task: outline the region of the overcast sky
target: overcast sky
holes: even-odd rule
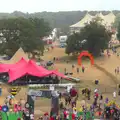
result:
[[[67,11],[84,10],[120,10],[120,0],[0,0],[0,12],[10,12],[8,13],[15,11],[15,10],[19,11],[32,13],[35,12],[50,11],[54,12],[61,11]]]

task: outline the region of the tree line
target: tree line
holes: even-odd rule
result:
[[[36,55],[40,56],[43,55],[44,49],[44,44],[42,40],[42,37],[49,35],[51,30],[48,23],[43,20],[45,19],[32,18],[28,18],[28,19],[21,17],[16,18],[2,19],[0,21],[0,54],[5,54],[11,57],[12,57],[15,52],[21,47],[25,50],[24,51],[31,54],[34,59]]]
[[[9,18],[16,18],[18,17],[31,18],[29,17],[33,18],[37,18],[41,19],[42,18],[50,24],[51,28],[61,28],[64,33],[65,31],[65,34],[68,30],[70,25],[74,24],[80,20],[84,17],[87,11],[70,11],[64,12],[66,11],[60,12],[42,12],[30,13],[32,14],[28,13],[24,13],[19,11],[13,11],[15,12],[8,14],[10,13],[0,13],[0,19]],[[107,14],[111,11],[89,11],[90,14],[93,15],[97,14],[98,12],[102,12],[104,16],[105,15]],[[120,14],[120,11],[116,10],[113,11],[113,12],[116,16],[119,12]]]

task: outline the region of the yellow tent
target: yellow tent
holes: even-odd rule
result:
[[[110,26],[113,22],[114,23],[116,17],[111,11],[109,14],[104,16],[104,20],[106,24],[106,25]]]
[[[24,58],[25,60],[29,60],[28,55],[24,52],[22,48],[19,48],[14,55],[10,60],[0,60],[0,63],[11,64],[17,63],[21,58]]]
[[[80,28],[85,26],[85,23],[89,23],[93,18],[100,17],[102,20],[102,24],[104,25],[111,26],[112,23],[114,23],[116,17],[112,12],[108,13],[110,14],[104,15],[100,12],[101,13],[97,13],[95,16],[91,16],[88,12],[85,16],[85,17],[75,24],[70,26],[70,28]]]
[[[77,23],[73,25],[69,26],[72,28],[78,28],[86,26],[85,25],[85,23],[87,23],[91,21],[93,17],[94,16],[92,16],[88,13],[87,13],[82,20],[81,20]]]

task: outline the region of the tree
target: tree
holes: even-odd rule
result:
[[[117,33],[118,31],[117,36],[120,41],[120,15],[119,13],[116,17],[114,24],[114,27],[117,28]]]
[[[118,28],[120,21],[120,13],[116,15],[115,22],[113,24],[114,27],[117,28]]]
[[[88,25],[87,23],[85,27],[81,29],[80,34],[79,32],[76,38],[76,34],[74,34],[68,38],[67,43],[66,53],[71,53],[77,51],[77,52],[82,50],[87,50],[95,56],[98,56],[100,53],[100,51],[106,49],[108,46],[108,44],[111,38],[111,34],[113,34],[109,31],[108,31],[104,25],[102,25],[101,20],[97,18],[98,19],[93,19]],[[84,41],[82,40],[86,40],[86,42],[83,46],[81,41]],[[77,44],[77,48],[76,46]]]
[[[34,58],[35,56],[35,54],[43,54],[44,46],[43,42],[40,39],[40,37],[42,37],[46,34],[46,30],[43,30],[49,28],[43,21],[44,20],[39,20],[37,18],[37,22],[35,21],[36,19],[33,19],[33,23],[30,19],[20,18],[11,18],[9,19],[4,19],[0,20],[0,42],[0,53],[2,54],[6,54],[10,56],[11,56],[20,48],[18,47],[22,47],[26,52],[31,53]],[[41,31],[38,29],[36,28],[40,28],[41,30]],[[39,21],[39,24],[37,24],[38,20]],[[44,28],[45,27],[47,28]]]
[[[117,27],[117,37],[120,41],[120,21]]]
[[[81,51],[83,47],[81,44],[82,39],[83,40],[82,36],[78,33],[74,33],[74,34],[69,36],[66,42],[67,44],[66,51],[64,51],[68,54],[72,53],[75,54],[76,54],[76,53]]]
[[[41,38],[50,34],[51,29],[48,23],[49,22],[45,22],[44,19],[33,18],[29,18],[30,21],[34,24],[36,32],[36,36],[38,36],[38,38]]]

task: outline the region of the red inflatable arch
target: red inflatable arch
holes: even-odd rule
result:
[[[83,53],[82,51],[78,57],[78,64],[81,65],[82,61],[81,57],[82,59],[82,56],[88,56],[90,58],[91,64],[92,65],[94,65],[94,59],[92,55],[87,51],[83,51]]]

